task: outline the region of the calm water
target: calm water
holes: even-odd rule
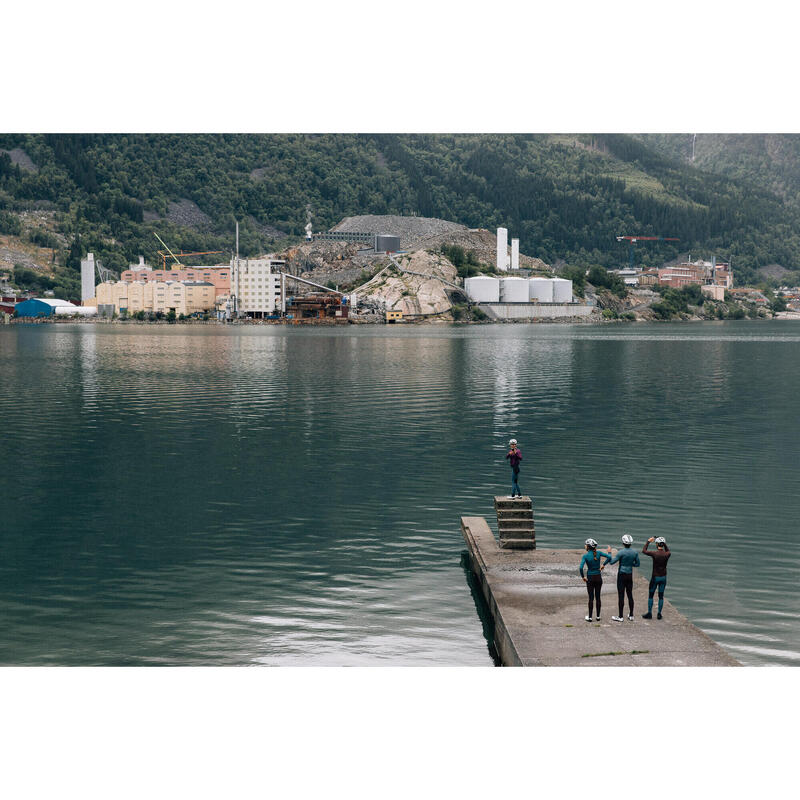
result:
[[[746,664],[800,665],[800,563],[795,526],[800,515],[798,401],[800,394],[800,324],[786,321],[671,325],[602,326],[353,327],[335,329],[136,327],[77,325],[0,327],[0,499],[3,509],[0,597],[0,663],[26,665],[492,665],[462,561],[461,514],[491,515],[491,495],[509,492],[504,443],[513,433],[524,451],[522,490],[535,496],[539,546],[578,548],[589,534],[604,546],[630,531],[639,544],[648,535],[665,535],[673,550],[667,596],[692,620]]]

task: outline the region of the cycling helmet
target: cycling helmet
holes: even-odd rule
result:
[[[594,539],[590,538],[585,541],[585,545],[591,547],[591,548],[595,548],[597,547],[597,543]]]
[[[633,538],[630,534],[626,534],[622,536],[621,540],[623,544],[629,545],[633,543]]]
[[[663,537],[657,537],[655,540],[656,545],[661,544],[665,544],[666,542],[665,538]]]
[[[517,440],[513,438],[509,440],[509,445],[515,445],[517,444]]]

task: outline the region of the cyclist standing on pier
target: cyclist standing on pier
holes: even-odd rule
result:
[[[512,493],[508,499],[512,499],[516,496],[523,497],[518,484],[518,477],[520,469],[519,465],[522,459],[522,454],[517,445],[517,440],[512,438],[509,442],[509,451],[506,456],[510,463],[512,471]]]
[[[662,619],[662,611],[667,580],[667,562],[670,557],[671,553],[663,537],[650,537],[644,545],[642,553],[653,559],[653,569],[649,587],[648,612],[641,616],[645,619],[652,619],[652,612],[654,593],[658,589],[659,597],[657,619]],[[648,544],[656,542],[657,551],[648,551]]]
[[[584,619],[591,622],[594,602],[596,600],[596,620],[601,621],[601,601],[600,596],[602,584],[602,577],[601,572],[605,565],[600,558],[606,559],[606,563],[612,559],[608,553],[597,553],[597,542],[591,538],[586,540],[585,545],[587,551],[583,556],[579,568],[579,572],[582,578],[587,585],[588,597],[588,614]],[[584,566],[587,570],[587,576],[584,578]]]
[[[634,604],[633,595],[633,568],[641,566],[638,552],[630,548],[633,542],[632,536],[626,534],[622,536],[623,549],[618,551],[609,564],[619,563],[617,583],[619,612],[618,616],[612,616],[612,621],[623,622],[624,601],[626,592],[628,597],[629,613],[628,620],[633,621]]]

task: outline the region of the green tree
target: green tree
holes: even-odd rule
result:
[[[776,313],[786,311],[787,309],[787,303],[785,298],[782,294],[778,294],[775,298],[770,305],[771,310]]]

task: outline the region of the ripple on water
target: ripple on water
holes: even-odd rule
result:
[[[460,515],[491,515],[491,495],[507,492],[506,441],[515,434],[525,454],[520,485],[535,497],[537,540],[545,547],[578,547],[588,535],[615,546],[624,531],[638,542],[663,534],[673,549],[668,596],[691,619],[746,664],[796,664],[800,613],[792,526],[800,510],[796,414],[800,327],[787,323],[737,324],[679,326],[495,326],[313,330],[89,326],[13,326],[0,330],[0,413],[5,421],[4,462],[15,467],[0,474],[0,496],[12,500],[2,535],[0,664],[492,664],[461,565]]]

